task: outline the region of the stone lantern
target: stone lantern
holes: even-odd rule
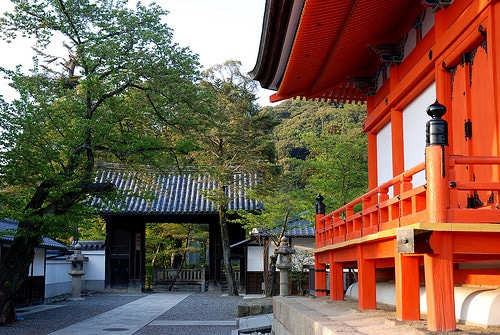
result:
[[[88,262],[88,257],[82,255],[82,247],[78,242],[74,247],[74,253],[66,258],[67,262],[71,262],[71,270],[68,271],[68,274],[72,276],[72,298],[76,300],[77,299],[81,299],[81,278],[86,272],[84,269],[84,262]]]
[[[291,255],[295,253],[295,250],[289,246],[288,239],[282,236],[280,246],[274,251],[278,256],[276,265],[280,272],[280,296],[288,296],[288,273],[292,266],[291,259]]]

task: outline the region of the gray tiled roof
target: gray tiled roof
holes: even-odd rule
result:
[[[285,232],[285,236],[290,237],[315,237],[315,228],[313,223],[307,220],[299,219],[300,220],[295,220],[289,223],[288,228]],[[274,228],[270,230],[268,229],[259,228],[256,232],[252,232],[252,234],[257,234],[265,236],[268,235],[274,235],[279,234],[281,229],[280,227]]]
[[[14,238],[13,234],[15,233],[18,227],[18,221],[13,220],[9,219],[0,220],[0,242],[12,242]],[[43,237],[42,241],[39,246],[40,247],[48,249],[61,250],[66,250],[67,248],[66,246],[52,239],[45,237]]]
[[[182,173],[175,172],[169,173],[150,171],[138,173],[133,173],[125,170],[116,165],[108,164],[100,168],[97,178],[97,182],[111,182],[121,191],[135,192],[133,196],[129,196],[124,203],[118,210],[104,205],[100,199],[95,199],[91,202],[93,207],[99,207],[103,213],[119,212],[123,214],[212,214],[217,213],[217,207],[202,195],[207,191],[215,190],[217,185],[215,180],[204,174],[199,173],[192,169]],[[231,200],[228,206],[228,210],[254,210],[263,207],[256,201],[247,198],[245,190],[255,185],[258,180],[258,175],[252,175],[234,174],[234,184],[228,188],[227,193]]]
[[[105,250],[105,240],[79,240],[78,243],[80,244],[81,248],[82,251],[89,250]],[[74,248],[75,244],[72,244],[69,246],[69,250],[74,250]]]
[[[297,226],[285,232],[285,236],[292,237],[314,237],[315,235],[315,230],[314,226]]]

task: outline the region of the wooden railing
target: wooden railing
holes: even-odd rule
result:
[[[425,164],[421,163],[375,188],[358,198],[326,215],[318,221],[316,229],[316,244],[317,248],[344,242],[386,230],[419,222],[427,222],[426,185],[414,187],[412,183],[414,176],[418,173],[425,170]],[[473,223],[481,222],[500,223],[500,182],[484,182],[456,181],[455,167],[463,165],[479,165],[500,166],[500,157],[481,157],[449,156],[449,177],[450,181],[449,206],[447,212],[448,222]],[[491,193],[486,205],[479,208],[468,208],[459,204],[459,192],[466,192],[471,195],[478,191],[487,191]]]
[[[206,280],[206,271],[204,267],[198,269],[182,269],[178,275],[179,269],[169,269],[155,268],[153,272],[153,285],[166,285],[171,284],[174,279],[177,285],[196,284],[204,284]]]
[[[500,157],[480,156],[450,156],[449,164],[450,168],[450,208],[448,211],[448,218],[450,222],[465,223],[500,223],[500,182],[488,181],[465,181],[457,180],[456,171],[459,167],[464,167],[461,169],[469,171],[474,168],[479,169],[486,166],[491,175],[496,175],[497,181],[500,175],[499,171],[500,167]],[[481,199],[477,198],[478,193],[483,193]],[[475,179],[475,174],[470,179]]]
[[[175,279],[175,285],[179,286],[196,285],[200,285],[202,291],[208,289],[206,278],[207,273],[205,267],[198,269],[182,269],[178,275],[177,274],[179,270],[170,268],[169,269],[157,268],[153,269],[153,276],[152,287],[161,287],[170,285]],[[241,274],[239,270],[235,270],[234,273],[235,280],[238,285],[242,282],[240,280]],[[225,281],[225,274],[223,270],[222,276],[222,280]]]

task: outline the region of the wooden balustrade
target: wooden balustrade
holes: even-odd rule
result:
[[[450,207],[448,211],[448,218],[450,222],[467,223],[483,223],[500,222],[499,214],[500,202],[500,182],[494,181],[475,180],[473,181],[457,180],[457,170],[463,166],[462,170],[471,170],[471,167],[489,167],[491,174],[491,179],[498,180],[500,164],[500,157],[480,156],[455,156],[451,155],[449,164],[450,168]],[[468,198],[474,198],[480,192],[483,196],[479,203],[467,203]]]
[[[153,273],[153,285],[162,285],[169,284],[175,279],[176,284],[201,284],[205,282],[206,275],[206,271],[204,267],[199,269],[182,269],[178,275],[177,274],[179,270],[170,268],[169,269],[159,268],[155,268]]]
[[[426,222],[427,218],[426,191],[426,184],[414,187],[412,183],[414,176],[425,169],[425,164],[421,163],[375,188],[365,194],[319,219],[317,233],[317,248],[344,242],[386,230],[404,226],[419,222]],[[447,222],[468,223],[482,222],[499,223],[500,193],[500,182],[462,181],[456,179],[455,167],[476,165],[487,166],[494,166],[497,172],[494,178],[498,179],[500,166],[500,157],[470,157],[450,155],[449,171],[450,185],[450,203],[447,212]],[[467,208],[459,204],[459,193],[464,192],[472,195],[478,191],[487,191],[492,193],[483,207],[479,208]],[[354,211],[354,208],[362,208],[358,211]]]

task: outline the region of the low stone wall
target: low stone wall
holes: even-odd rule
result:
[[[328,297],[309,298],[305,297],[275,297],[272,330],[274,335],[325,335],[358,334],[372,335],[389,334],[403,334],[422,335],[427,334],[425,322],[421,321],[413,322],[399,322],[395,320],[395,313],[391,310],[381,309],[366,311],[357,310],[357,301],[330,301]]]
[[[269,297],[267,298],[260,298],[246,299],[238,305],[237,310],[237,317],[245,317],[249,316],[265,314],[269,314],[273,313],[273,298]]]
[[[320,334],[333,334],[330,329],[324,327],[321,321],[327,322],[328,320],[326,315],[318,315],[315,310],[306,308],[301,305],[294,303],[293,298],[281,297],[276,297],[273,301],[273,315],[274,315],[272,327],[273,334],[278,335]]]

